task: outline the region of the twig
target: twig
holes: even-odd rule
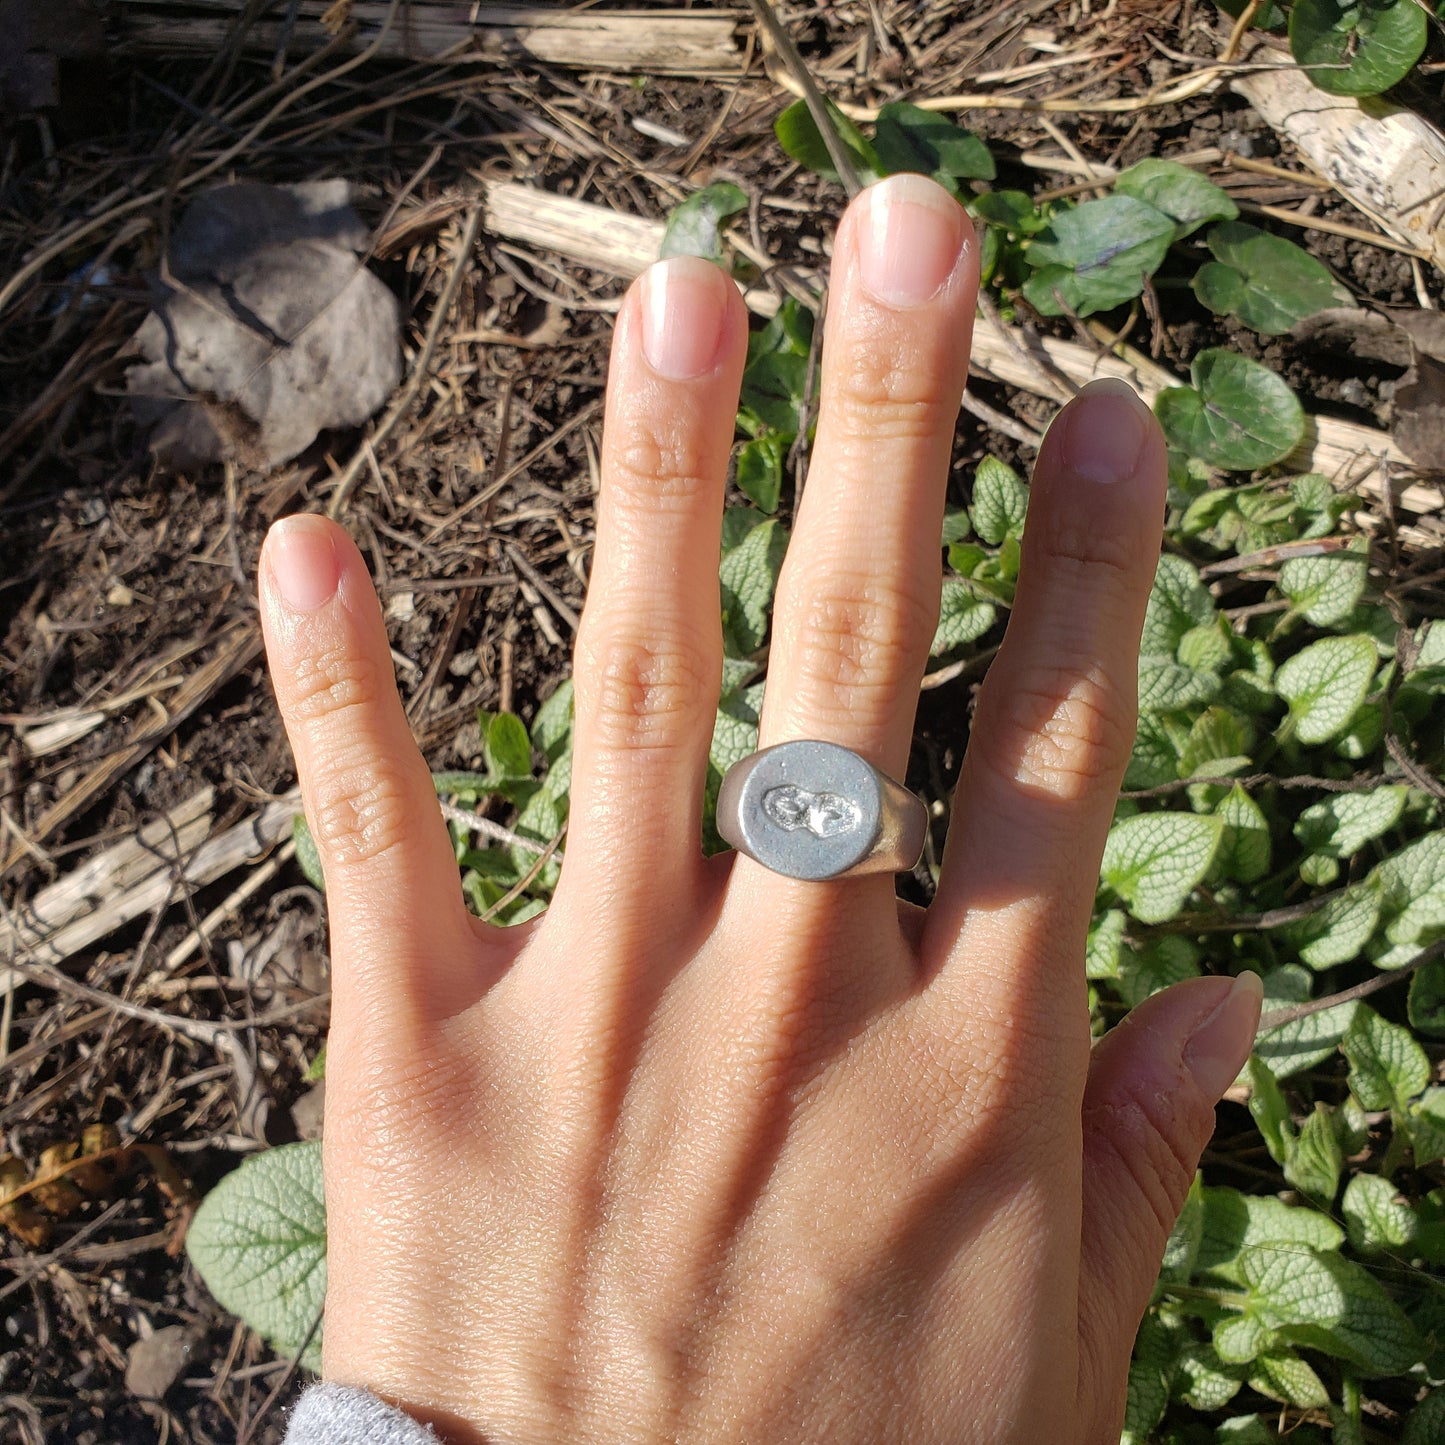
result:
[[[559,846],[567,831],[568,822],[564,822],[547,846],[538,856],[526,874],[521,877],[515,885],[480,916],[480,921],[489,922],[525,892],[537,878],[550,861],[564,861]]]
[[[495,842],[518,848],[536,855],[549,856],[556,855],[558,863],[562,862],[562,855],[556,852],[555,845],[560,838],[549,845],[543,845],[491,820],[469,811],[443,801],[439,803],[442,814],[446,819]]]
[[[1271,1030],[1300,1019],[1370,995],[1405,979],[1420,968],[1445,954],[1445,939],[1441,939],[1427,947],[1400,968],[1380,973],[1358,985],[1323,998],[1273,1011],[1262,1016],[1259,1023],[1259,1032]]]

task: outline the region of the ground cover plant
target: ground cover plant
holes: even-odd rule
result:
[[[1323,414],[1375,419],[1337,367],[1300,349],[1295,328],[1388,301],[1398,314],[1440,287],[1404,277],[1383,289],[1357,264],[1367,245],[1278,224],[1218,161],[1176,161],[1235,127],[1258,147],[1266,138],[1217,95],[1182,105],[1174,131],[1127,111],[1113,133],[1061,111],[1057,120],[1106,174],[1033,169],[1020,156],[1043,135],[1026,116],[920,108],[939,88],[925,67],[855,121],[846,68],[819,66],[832,96],[822,117],[858,182],[906,169],[933,175],[970,208],[982,242],[987,304],[1005,324],[1119,353],[1127,336],[1173,373],[1153,404],[1171,445],[1171,505],[1140,658],[1140,729],[1104,858],[1086,962],[1096,1034],[1158,988],[1196,973],[1257,969],[1266,981],[1265,1025],[1174,1235],[1134,1352],[1126,1440],[1192,1445],[1445,1439],[1445,788],[1445,609],[1435,553],[1344,471],[1302,466]],[[243,1066],[203,1026],[315,996],[248,963],[324,883],[299,818],[292,889],[233,907],[186,966],[168,964],[197,928],[164,902],[126,952],[87,954],[70,992],[38,963],[24,976],[5,1122],[14,1159],[0,1168],[0,1216],[11,1229],[17,1336],[41,1342],[0,1359],[0,1385],[29,1439],[214,1438],[277,1430],[262,1404],[291,1361],[318,1362],[326,1246],[318,1145],[287,1112],[324,1074],[324,1032],[304,1013],[249,1031]],[[587,542],[601,347],[596,295],[617,289],[566,254],[483,252],[488,288],[449,290],[446,246],[418,247],[420,205],[378,251],[421,320],[454,303],[453,334],[523,338],[516,368],[439,364],[417,328],[416,430],[356,450],[349,517],[375,562],[404,686],[455,841],[459,886],[478,915],[518,922],[545,906],[564,858],[571,717],[564,658]],[[708,782],[755,746],[772,600],[817,404],[816,273],[779,288],[751,339],[719,573],[726,655]],[[666,252],[707,254],[755,287],[825,243],[847,182],[813,112],[760,79],[739,128],[751,150],[678,180],[667,145],[617,184],[578,131],[575,152],[535,162],[564,189],[603,177],[607,205],[630,213],[645,175]],[[1023,429],[981,430],[964,415],[940,549],[944,593],[910,779],[942,819],[909,894],[928,900],[969,699],[1007,623],[1027,520],[1029,446],[1053,404],[981,380],[969,390]],[[158,504],[135,480],[35,493],[34,478],[87,460],[43,433],[19,488],[5,559],[16,578],[103,535],[112,514],[140,539],[75,572],[141,593],[196,574],[165,532],[232,539],[207,564],[225,575],[230,545],[248,562],[270,513],[297,500],[327,505],[334,466],[307,457],[276,480],[237,469]],[[1367,97],[1401,85],[1427,113],[1432,18],[1413,0],[1350,7],[1302,1],[1231,6],[1242,39],[1261,34],[1332,94]],[[227,746],[190,743],[130,782],[135,799],[166,809],[168,775],[232,778],[279,793],[290,780],[259,677],[200,715]],[[86,662],[39,615],[103,617],[53,603],[14,608],[1,695],[15,717],[97,696]],[[173,1256],[93,1255],[91,1231],[184,1209],[185,1181],[154,1187],[176,1162],[205,1194],[184,1242],[204,1290]],[[614,154],[637,142],[629,117],[684,126],[719,88],[642,78],[599,82],[616,114]],[[1141,66],[1154,37],[1203,61],[1232,46],[1231,29],[1171,8],[1097,31]],[[145,1395],[122,1382],[129,1356],[165,1325],[209,1342],[215,1373]],[[154,1137],[156,1168],[117,1185],[95,1177],[82,1131],[98,1116],[119,1124],[117,1149]],[[393,200],[462,122],[424,96],[397,111],[415,131]],[[37,341],[98,317],[60,265],[29,314]],[[940,47],[978,18],[946,5],[925,20],[882,6],[891,33]],[[29,764],[14,821],[36,839],[64,777]],[[869,27],[845,8],[795,29],[810,60]],[[516,92],[567,134],[574,94],[539,75]],[[39,1221],[62,1274],[60,1327],[23,1228]],[[270,1124],[246,1117],[240,1067],[273,1102]],[[1115,98],[1121,84],[1084,59],[1084,94]],[[421,172],[426,202],[460,225],[463,210]],[[1365,369],[1371,408],[1386,401],[1390,372]],[[17,893],[29,901],[42,866],[25,854]],[[20,666],[37,635],[64,661]],[[479,507],[454,480],[484,465]],[[63,440],[74,415],[38,408]],[[217,608],[246,591],[241,561]],[[48,1015],[34,999],[44,988],[71,1010]],[[1038,97],[1055,83],[1047,69],[1022,81]],[[282,145],[269,160],[281,178],[297,160]],[[193,914],[227,902],[184,890]],[[209,1295],[258,1332],[233,1331]],[[118,1059],[113,1037],[144,1039]]]

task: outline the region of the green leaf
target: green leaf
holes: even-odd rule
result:
[[[964,581],[945,577],[942,586],[939,622],[930,649],[931,655],[937,656],[976,640],[993,626],[997,613],[994,605],[978,597]]]
[[[1357,552],[1335,552],[1316,556],[1293,557],[1284,562],[1280,571],[1278,588],[1307,621],[1321,627],[1332,626],[1349,618],[1364,592],[1366,580],[1366,556]]]
[[[1150,940],[1135,950],[1125,950],[1120,957],[1117,992],[1131,1009],[1153,994],[1182,980],[1198,976],[1200,953],[1198,946],[1183,936],[1167,935]]]
[[[1284,1177],[1305,1195],[1326,1209],[1330,1209],[1338,1191],[1344,1156],[1329,1111],[1325,1105],[1316,1102],[1314,1110],[1307,1116],[1297,1135],[1284,1166]]]
[[[1233,1279],[1242,1278],[1237,1267],[1241,1252],[1258,1249],[1330,1251],[1339,1248],[1346,1233],[1328,1216],[1314,1209],[1289,1205],[1271,1196],[1244,1195],[1229,1187],[1203,1189],[1204,1223],[1197,1259],[1198,1269]]]
[[[1264,30],[1282,29],[1286,23],[1286,13],[1272,0],[1265,0],[1264,4],[1259,7],[1252,22],[1255,27]],[[1236,19],[1241,16],[1250,0],[1216,0],[1221,9]]]
[[[1317,86],[1334,94],[1349,96],[1375,96],[1403,81],[1422,55],[1429,35],[1426,9],[1412,0],[1363,0],[1353,4],[1343,0],[1296,0],[1291,10],[1289,32],[1291,53]]]
[[[813,314],[789,297],[766,326],[750,335],[740,398],[739,424],[755,432],[765,427],[791,440],[797,436],[801,424],[800,409],[805,391],[814,324]]]
[[[1328,1009],[1306,1015],[1261,1033],[1256,1040],[1255,1053],[1266,1061],[1277,1077],[1289,1077],[1332,1056],[1340,1044],[1360,1005],[1353,1000]],[[1314,981],[1306,970],[1293,964],[1267,971],[1265,975],[1265,1014],[1275,1006],[1303,1002],[1309,998]]]
[[[1147,606],[1141,641],[1141,652],[1150,655],[1174,656],[1179,645],[1187,633],[1197,626],[1212,622],[1217,614],[1213,598],[1201,581],[1197,569],[1185,559],[1171,553],[1163,553],[1159,558]]]
[[[318,890],[325,892],[325,883],[319,851],[304,815],[298,812],[293,823],[293,840],[295,845],[297,861],[306,879]]]
[[[1012,469],[992,456],[985,456],[979,463],[975,473],[970,513],[974,530],[984,542],[998,547],[1010,534],[1021,538],[1024,529],[1029,494],[1026,486]]]
[[[839,179],[833,160],[805,102],[799,100],[785,109],[774,123],[775,135],[790,158],[817,174],[834,181]],[[862,183],[866,185],[880,178],[886,172],[874,148],[836,105],[825,97],[824,104],[833,126],[856,170]]]
[[[1029,236],[1041,231],[1048,224],[1027,192],[1010,190],[992,190],[974,197],[970,203],[971,211],[988,224],[1019,236]]]
[[[1179,767],[1180,748],[1183,741],[1173,720],[1153,715],[1148,709],[1140,712],[1129,763],[1125,773],[1124,786],[1128,789],[1147,789],[1175,781],[1180,776]]]
[[[1126,1437],[1131,1433],[1142,1440],[1149,1435],[1162,1418],[1167,1407],[1175,1346],[1172,1332],[1155,1314],[1149,1313],[1142,1319],[1136,1339],[1128,1376],[1124,1428]]]
[[[1219,693],[1220,676],[1212,671],[1195,669],[1166,658],[1141,656],[1138,671],[1138,705],[1142,713],[1178,711],[1208,702]]]
[[[304,1142],[255,1153],[219,1182],[201,1203],[187,1231],[186,1250],[193,1264],[218,1302],[268,1339],[280,1354],[295,1354],[321,1314],[326,1284],[326,1223],[319,1142]],[[317,1330],[302,1362],[309,1369],[319,1369],[321,1336]]]
[[[1257,1053],[1250,1058],[1246,1068],[1251,1084],[1248,1107],[1272,1159],[1282,1166],[1290,1156],[1296,1136],[1287,1101],[1272,1070]]]
[[[521,719],[513,714],[480,712],[478,720],[482,728],[483,755],[490,781],[530,780],[532,772],[532,746],[527,730]]]
[[[738,693],[723,697],[719,705],[710,746],[705,792],[704,817],[704,848],[710,854],[720,851],[726,846],[716,832],[715,813],[717,798],[722,779],[731,766],[757,750],[759,718],[764,684],[757,683]]]
[[[1351,961],[1358,956],[1375,931],[1380,915],[1380,899],[1377,891],[1371,887],[1356,885],[1338,891],[1312,913],[1283,930],[1283,936],[1297,950],[1302,961],[1314,969],[1321,970]]]
[[[1220,1320],[1214,1327],[1212,1338],[1213,1347],[1224,1363],[1250,1363],[1274,1343],[1271,1331],[1255,1316],[1246,1314]]]
[[[1121,172],[1115,183],[1116,193],[1132,196],[1152,206],[1172,219],[1176,223],[1175,239],[1181,239],[1209,221],[1234,219],[1238,214],[1238,208],[1228,194],[1194,169],[1176,162],[1150,157]]]
[[[1220,842],[1222,827],[1220,819],[1176,812],[1140,814],[1115,824],[1108,834],[1101,871],[1103,882],[1121,896],[1139,922],[1160,922],[1177,915],[1189,895],[1205,877]]]
[[[905,102],[888,102],[878,112],[873,144],[884,173],[915,172],[933,176],[952,190],[950,182],[961,179],[992,180],[997,172],[990,151],[979,137],[940,114]]]
[[[768,520],[753,528],[739,545],[723,556],[720,566],[723,629],[726,652],[732,657],[748,658],[761,647],[768,631],[773,596],[788,541],[787,534],[776,521]]]
[[[1376,669],[1377,655],[1373,641],[1362,633],[1319,640],[1288,659],[1279,669],[1274,683],[1279,694],[1289,705],[1295,736],[1304,744],[1319,744],[1343,732],[1364,701]]]
[[[736,478],[739,488],[762,511],[770,515],[776,511],[780,500],[783,477],[783,464],[791,443],[781,434],[771,430],[742,443],[738,450],[736,464]]]
[[[1399,945],[1412,945],[1430,941],[1445,925],[1445,833],[1435,832],[1418,839],[1384,860],[1373,869],[1367,880],[1379,889],[1389,942]]]
[[[1220,347],[1201,351],[1191,365],[1192,386],[1167,388],[1156,398],[1155,411],[1169,443],[1217,467],[1232,470],[1253,470],[1281,460],[1301,442],[1305,428],[1304,413],[1293,393],[1275,371]]]
[[[1224,826],[1216,862],[1226,877],[1242,883],[1254,882],[1269,872],[1271,861],[1271,840],[1268,822],[1263,811],[1242,787],[1236,784],[1214,810]]]
[[[1445,1086],[1431,1086],[1425,1090],[1421,1097],[1407,1112],[1407,1122],[1412,1142],[1416,1168],[1422,1168],[1445,1158]]]
[[[1390,1181],[1377,1175],[1356,1174],[1348,1182],[1341,1206],[1352,1248],[1365,1253],[1408,1250],[1413,1243],[1418,1229],[1419,1219]]]
[[[1222,706],[1213,706],[1204,710],[1194,721],[1179,757],[1179,777],[1226,777],[1249,765],[1253,729],[1246,719]]]
[[[659,258],[692,254],[722,265],[725,259],[720,231],[723,225],[730,217],[747,209],[748,197],[743,190],[731,182],[717,181],[697,191],[673,209],[668,218],[659,251]]]
[[[1430,1065],[1424,1051],[1407,1029],[1384,1018],[1369,1007],[1361,1005],[1349,1029],[1342,1040],[1342,1048],[1350,1062],[1349,1080],[1351,1091],[1365,1110],[1403,1110],[1407,1101],[1422,1092],[1430,1080]]]
[[[1186,1283],[1195,1273],[1204,1224],[1204,1203],[1201,1179],[1196,1175],[1166,1244],[1160,1274],[1160,1279]]]
[[[1445,1440],[1445,1390],[1437,1386],[1428,1392],[1424,1398],[1411,1412],[1406,1421],[1399,1445],[1439,1445],[1440,1440]]]
[[[1304,848],[1338,858],[1350,858],[1368,842],[1382,835],[1397,823],[1405,807],[1407,788],[1396,785],[1387,785],[1364,792],[1335,794],[1306,809],[1295,824],[1294,834]]]
[[[1445,959],[1436,958],[1418,968],[1411,977],[1408,999],[1408,1017],[1412,1028],[1433,1037],[1445,1037]]]
[[[1131,196],[1116,194],[1059,211],[1029,245],[1028,260],[1035,270],[1023,287],[1024,296],[1044,316],[1061,315],[1067,310],[1083,317],[1124,303],[1143,292],[1144,281],[1161,265],[1175,236],[1175,221],[1158,209]]]
[[[1206,239],[1216,260],[1202,265],[1191,284],[1200,302],[1216,314],[1235,316],[1245,325],[1266,336],[1287,333],[1296,323],[1326,308],[1353,306],[1353,299],[1321,262],[1292,242],[1240,221],[1231,221],[1212,227]]]
[[[1252,1292],[1251,1309],[1265,1327],[1292,1343],[1320,1350],[1350,1363],[1367,1376],[1403,1374],[1420,1360],[1425,1346],[1404,1314],[1372,1276],[1359,1266],[1334,1252],[1282,1251],[1266,1247],[1242,1250],[1239,1262],[1241,1276]]]
[[[1303,1360],[1293,1353],[1265,1353],[1256,1357],[1248,1377],[1249,1387],[1266,1396],[1301,1409],[1316,1409],[1325,1407],[1329,1402],[1329,1394],[1316,1372]]]
[[[1183,1390],[1177,1392],[1186,1404],[1197,1411],[1215,1411],[1227,1404],[1238,1392],[1242,1384],[1242,1371],[1237,1367],[1225,1363],[1211,1344],[1191,1340],[1177,1358],[1178,1374],[1182,1376]]]
[[[1121,910],[1110,909],[1097,916],[1090,928],[1086,943],[1086,977],[1094,980],[1116,977],[1119,970],[1127,917]]]

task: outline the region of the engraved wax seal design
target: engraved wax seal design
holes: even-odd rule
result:
[[[762,807],[767,816],[782,829],[789,832],[804,828],[818,838],[829,838],[853,831],[859,826],[861,811],[857,805],[845,797],[830,792],[814,792],[789,784],[770,789],[762,795]]]

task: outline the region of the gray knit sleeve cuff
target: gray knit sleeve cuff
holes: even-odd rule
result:
[[[438,1438],[430,1429],[364,1389],[322,1382],[307,1389],[293,1409],[283,1445],[440,1445]]]

